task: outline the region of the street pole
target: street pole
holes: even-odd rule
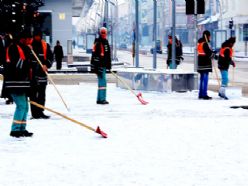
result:
[[[105,0],[104,13],[104,21],[103,26],[107,28],[108,30],[108,0]]]
[[[172,69],[176,69],[176,65],[175,61],[176,57],[176,53],[175,48],[176,50],[175,44],[175,40],[176,24],[176,4],[175,0],[172,0]]]
[[[194,6],[195,4],[194,9],[194,19],[195,17],[194,25],[195,33],[195,37],[194,42],[195,40],[195,46],[194,59],[195,63],[194,64],[194,72],[197,72],[198,64],[198,52],[197,48],[198,40],[198,36],[197,21],[197,0],[194,0]]]
[[[154,38],[153,36],[154,41],[153,56],[153,69],[156,69],[157,67],[157,48],[156,50],[157,46],[156,48],[157,34],[157,0],[154,0],[154,20],[153,22],[154,26],[153,30],[154,28],[154,34],[153,32],[154,36],[153,34]]]
[[[112,61],[114,57],[113,55],[114,47],[114,37],[113,39],[114,35],[113,18],[113,8],[111,5],[110,9],[111,17],[111,57]]]
[[[118,1],[116,0],[116,5],[115,3],[116,8],[115,15],[115,26],[116,30],[115,35],[115,41],[114,39],[115,43],[114,58],[117,62],[118,61],[117,54],[117,37],[118,39],[117,34],[119,33],[119,29],[118,26],[119,28],[118,19],[119,14],[118,11]]]
[[[222,1],[221,0],[217,0],[219,3],[220,19],[220,27],[222,31],[223,29],[223,23],[222,19],[223,15],[222,10]]]
[[[135,0],[135,45],[136,43],[135,50],[136,51],[135,54],[136,63],[135,66],[138,67],[139,67],[139,0]]]

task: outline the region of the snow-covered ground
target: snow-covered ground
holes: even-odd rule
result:
[[[127,90],[119,89],[113,84],[108,84],[108,99],[111,105],[99,105],[95,104],[97,84],[83,83],[79,85],[58,86],[71,112],[67,111],[57,95],[53,87],[49,85],[47,91],[47,102],[46,106],[95,128],[99,125],[102,130],[110,136],[106,139],[94,132],[46,111],[52,118],[48,120],[29,120],[27,129],[34,133],[34,137],[16,139],[9,136],[12,118],[15,105],[4,105],[4,100],[0,98],[0,186],[7,186],[247,186],[248,180],[248,110],[238,109],[229,109],[233,105],[248,105],[248,99],[244,98],[229,100],[220,100],[215,92],[208,93],[215,99],[209,101],[198,100],[196,91],[185,93],[169,93],[143,92],[143,98],[151,103],[147,105],[141,105],[135,96]]]

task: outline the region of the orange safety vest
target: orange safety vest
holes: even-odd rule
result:
[[[104,48],[102,43],[100,43],[101,50],[101,54],[100,54],[103,58],[104,54]],[[95,52],[96,50],[96,42],[93,46],[92,51]]]
[[[228,49],[230,50],[230,58],[234,57],[233,56],[233,49],[228,47],[224,47],[226,48],[221,48],[220,51],[220,55],[221,57],[225,57],[224,54],[225,50]]]
[[[47,58],[47,43],[43,40],[41,40],[42,47],[44,56],[44,60],[48,59]]]
[[[26,61],[26,58],[22,49],[19,45],[16,45],[19,53],[20,58],[24,61],[25,59]],[[6,51],[6,60],[9,64],[10,63],[9,50],[9,46]]]
[[[204,42],[200,43],[199,42],[197,48],[198,52],[198,55],[203,56],[207,55],[206,54],[204,50],[203,45],[206,43]]]

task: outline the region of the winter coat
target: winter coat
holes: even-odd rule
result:
[[[54,48],[54,52],[55,60],[58,61],[62,61],[60,60],[64,57],[63,50],[63,49],[61,45],[56,45]]]
[[[4,41],[0,36],[0,66],[4,65],[5,63],[5,48],[3,42]]]
[[[111,55],[110,46],[107,39],[97,38],[94,43],[92,51],[91,64],[91,71],[95,73],[99,72],[98,71],[101,67],[105,67],[105,68],[110,70],[111,68]]]
[[[53,54],[50,48],[50,45],[46,43],[46,51],[43,47],[42,42],[38,42],[34,40],[32,43],[33,50],[39,59],[42,64],[47,66],[47,68],[50,68],[52,66],[53,58]],[[47,78],[46,74],[43,70],[41,66],[35,57],[36,56],[32,56],[32,73],[33,79],[32,83],[35,84],[47,84]],[[46,41],[41,40],[44,42]],[[44,52],[45,51],[47,52]]]
[[[234,63],[232,59],[232,48],[230,47],[229,46],[227,42],[225,42],[222,44],[221,51],[224,50],[222,55],[220,51],[220,53],[218,63],[218,68],[221,70],[228,70],[230,65],[234,65]]]
[[[200,38],[198,41],[198,68],[197,70],[199,73],[204,72],[212,72],[212,59],[214,56],[215,55],[213,51],[210,47],[208,43],[206,42],[205,38]]]
[[[176,61],[175,61],[177,65],[179,65],[181,61],[183,53],[182,50],[182,44],[180,40],[176,40],[175,46],[176,48]],[[167,56],[168,54],[167,61],[167,65],[171,65],[170,64],[172,61],[172,43],[169,43],[167,46]]]
[[[27,46],[20,44],[11,44],[6,50],[6,64],[4,72],[5,86],[6,91],[11,94],[12,93],[28,93],[30,89],[30,84],[31,76],[30,72],[31,68],[30,54],[30,50]]]

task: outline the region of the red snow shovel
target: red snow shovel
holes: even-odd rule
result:
[[[101,130],[99,126],[98,125],[97,129],[95,129],[83,123],[69,117],[65,115],[51,109],[43,106],[44,105],[41,105],[33,101],[29,101],[31,104],[43,109],[47,110],[60,116],[77,124],[86,128],[99,134],[104,138],[107,138],[107,134]]]
[[[124,81],[117,75],[112,71],[110,71],[112,74],[114,76],[126,86],[138,99],[143,105],[145,105],[149,103],[150,102],[145,101],[143,98],[141,93],[139,92],[136,96],[136,94],[128,84]]]

